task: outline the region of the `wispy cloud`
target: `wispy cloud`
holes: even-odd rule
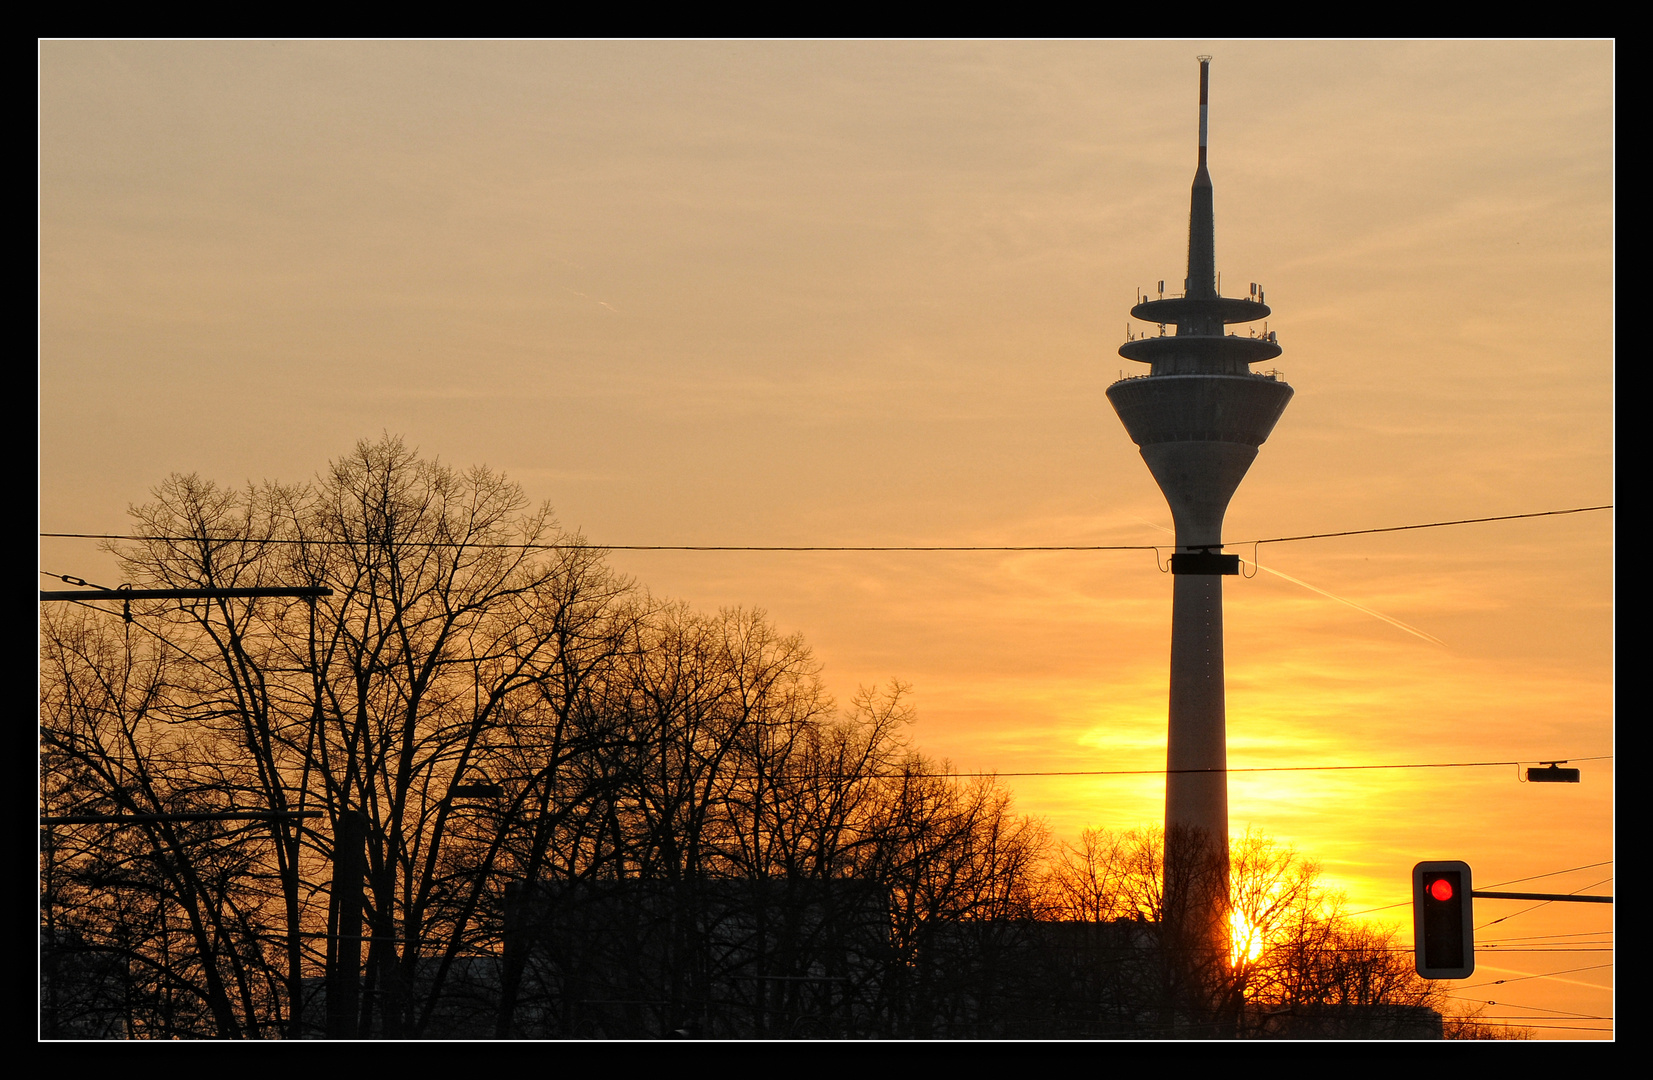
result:
[[[585,293],[567,287],[567,291],[578,297],[592,302],[614,313],[619,314],[619,310],[612,305],[604,301],[596,299]]]

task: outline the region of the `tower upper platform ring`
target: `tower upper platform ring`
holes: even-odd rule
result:
[[[1249,365],[1274,359],[1284,352],[1279,344],[1265,338],[1244,337],[1232,335],[1172,335],[1139,338],[1119,346],[1119,355],[1134,361],[1151,364],[1174,359],[1185,359],[1215,363],[1226,361],[1239,361]]]
[[[1252,322],[1269,317],[1272,310],[1265,304],[1245,297],[1217,297],[1205,298],[1172,297],[1145,301],[1134,306],[1129,313],[1135,318],[1152,323],[1176,323],[1199,319],[1218,319],[1225,324]]]

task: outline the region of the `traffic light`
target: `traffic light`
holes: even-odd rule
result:
[[[1544,768],[1527,768],[1526,775],[1528,782],[1573,783],[1580,783],[1580,770],[1575,768],[1561,768],[1561,762],[1546,762]]]
[[[1417,973],[1430,979],[1460,979],[1468,977],[1474,969],[1471,868],[1462,861],[1419,862],[1413,870],[1414,935]]]

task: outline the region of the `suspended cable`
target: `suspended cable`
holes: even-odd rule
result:
[[[1573,868],[1504,881],[1483,886],[1488,889],[1499,888],[1506,885],[1530,881],[1552,876],[1558,876],[1583,870],[1611,864],[1615,860],[1605,860]]]
[[[1497,1004],[1505,1007],[1550,1013],[1558,1016],[1575,1019],[1609,1020],[1614,1018],[1579,1013],[1571,1010],[1564,1010],[1507,1002],[1488,1001],[1484,999],[1478,999],[1456,994],[1447,994],[1448,999],[1474,1002],[1478,1004]],[[1496,1018],[1513,1019],[1522,1019],[1518,1017],[1501,1017],[1496,1015],[1492,1017],[1483,1016],[1482,1019]]]
[[[1598,947],[1566,946],[1547,947],[1535,946],[1501,946],[1496,944],[1484,945],[1478,942],[1476,946],[1477,951],[1495,952],[1501,955],[1516,953],[1546,955],[1554,955],[1582,953],[1616,952],[1615,948],[1609,945]],[[1413,950],[1398,950],[1409,954]]]
[[[1164,769],[986,772],[956,772],[949,775],[960,777],[1005,777],[1132,775],[1149,775],[1197,773],[1245,773],[1266,772],[1375,770],[1482,767],[1521,765],[1522,761],[1480,761],[1474,762],[1374,764],[1370,765],[1322,765],[1255,767],[1231,767],[1227,769]],[[1564,759],[1570,761],[1587,761],[1612,759],[1613,754]]]
[[[572,541],[543,543],[517,543],[420,540],[418,546],[481,549],[542,550],[658,551],[713,552],[1028,552],[1051,551],[1154,551],[1174,545],[776,545],[662,545],[596,544],[581,539]],[[42,538],[69,538],[153,542],[194,543],[304,544],[316,546],[354,546],[371,543],[365,539],[348,539],[214,536],[134,535],[42,532],[37,535]]]
[[[915,777],[965,779],[1042,777],[1159,775],[1201,773],[1249,773],[1295,771],[1330,771],[1505,766],[1521,762],[1494,762],[1420,763],[1363,765],[1323,765],[1231,768],[1226,770],[1202,769],[1174,769],[1027,771],[987,771],[947,772],[920,770],[908,774],[900,771],[860,774],[813,773],[803,775],[789,775],[783,772],[758,774],[746,773],[725,773],[725,778],[731,780],[759,780],[780,782],[837,781],[868,779],[891,779],[909,775]],[[173,757],[168,760],[178,765],[237,766],[245,763]],[[1594,757],[1575,757],[1564,760],[1580,761],[1609,760],[1614,755],[1602,755]],[[507,775],[499,778],[507,780],[520,778]]]
[[[460,541],[420,541],[421,546],[488,549],[717,552],[1019,552],[1156,551],[1172,545],[1089,545],[1067,544],[1037,545],[765,545],[597,544],[581,539],[563,542],[475,543]],[[1224,542],[1230,545],[1276,543],[1444,527],[1467,524],[1566,515],[1614,508],[1614,503],[1538,512],[1459,519],[1394,526]],[[350,546],[370,543],[367,539],[252,538],[229,536],[128,535],[56,532],[40,532],[39,538],[92,539],[134,542],[296,544],[323,546]]]
[[[1611,968],[1616,965],[1609,963],[1578,967],[1559,971],[1520,976],[1475,984],[1471,984],[1454,988],[1459,990],[1507,984],[1535,979],[1554,977],[1584,971]],[[1491,1005],[1498,1002],[1486,1002]]]
[[[1541,939],[1568,938],[1586,936],[1594,936],[1615,933],[1612,929],[1564,933],[1552,933],[1507,937],[1492,939],[1483,939],[1490,942],[1511,942],[1515,941],[1534,942]]]
[[[1276,543],[1357,535],[1402,531],[1477,523],[1574,514],[1614,508],[1614,504],[1598,505],[1548,511],[1453,520],[1313,534],[1304,534],[1225,543],[1240,546],[1247,544]]]

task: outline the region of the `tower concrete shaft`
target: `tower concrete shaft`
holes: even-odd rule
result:
[[[1271,313],[1255,285],[1249,297],[1219,296],[1215,267],[1213,193],[1207,161],[1209,58],[1201,57],[1200,152],[1191,197],[1187,277],[1183,295],[1146,299],[1131,310],[1134,317],[1159,326],[1158,336],[1134,337],[1118,350],[1125,358],[1150,365],[1148,374],[1122,379],[1108,388],[1107,395],[1166,498],[1175,524],[1165,820],[1166,832],[1164,896],[1167,920],[1189,940],[1220,948],[1227,938],[1228,822],[1222,575],[1237,573],[1237,557],[1220,555],[1222,524],[1230,499],[1294,392],[1276,373],[1252,373],[1251,366],[1282,354],[1273,333],[1230,334],[1224,327],[1266,319]]]

